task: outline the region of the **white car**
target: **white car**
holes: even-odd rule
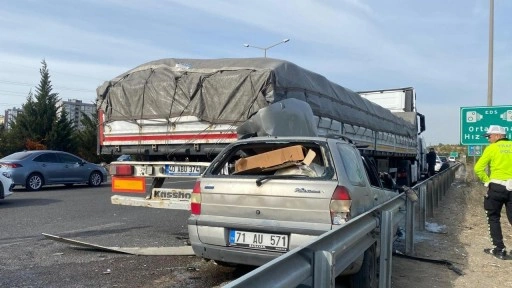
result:
[[[12,179],[10,177],[6,177],[7,174],[6,167],[0,165],[0,183],[1,181],[0,190],[0,199],[3,199],[13,194],[12,190],[14,186]]]
[[[436,158],[436,163],[434,168],[435,172],[439,172],[443,163],[440,157],[438,155]]]
[[[457,159],[453,156],[449,156],[448,159],[449,162],[455,162],[456,160]]]

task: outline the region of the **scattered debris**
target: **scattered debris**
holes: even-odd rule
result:
[[[425,230],[427,230],[429,232],[441,234],[447,234],[446,230],[445,232],[446,226],[447,225],[440,225],[436,223],[425,222]]]
[[[465,273],[460,269],[456,267],[455,267],[453,263],[447,260],[443,259],[433,259],[414,256],[407,255],[402,253],[399,251],[393,251],[393,256],[414,260],[431,263],[441,265],[446,265],[448,269],[452,270],[453,271],[457,274],[461,276],[465,275]]]
[[[165,247],[146,247],[148,248],[140,247],[108,247],[97,245],[53,235],[44,233],[41,234],[49,239],[78,246],[89,248],[102,251],[122,253],[135,255],[168,256],[191,256],[195,255],[191,247],[192,246]]]

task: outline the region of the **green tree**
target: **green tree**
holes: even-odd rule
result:
[[[66,151],[72,153],[76,153],[77,146],[74,135],[75,134],[73,124],[67,117],[67,113],[63,108],[57,121],[48,135],[47,145],[49,149],[56,150]]]
[[[99,122],[98,121],[97,113],[94,113],[90,116],[82,112],[81,123],[83,128],[75,134],[76,140],[78,148],[77,153],[83,158],[91,162],[97,163],[104,162],[110,163],[114,157],[110,155],[98,155],[97,151],[98,131]]]
[[[43,148],[74,152],[73,135],[71,122],[65,119],[66,114],[63,110],[58,116],[58,101],[59,103],[58,93],[52,92],[53,88],[50,79],[50,72],[44,59],[40,71],[41,78],[33,96],[31,92],[27,98],[27,102],[22,107],[22,113],[18,115],[13,123],[10,134],[21,141],[26,149],[45,149]]]
[[[75,136],[78,145],[78,149],[77,153],[83,158],[89,160],[87,161],[96,162],[99,160],[96,154],[97,138],[97,118],[95,113],[90,117],[86,114],[82,112],[81,117],[81,123],[84,128],[77,132]]]

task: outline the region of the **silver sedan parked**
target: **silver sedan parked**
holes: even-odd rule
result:
[[[29,151],[17,152],[0,159],[0,166],[2,166],[2,175],[12,179],[14,185],[21,185],[32,191],[39,190],[43,185],[64,184],[68,186],[75,184],[85,183],[91,186],[98,186],[107,180],[107,170],[103,167],[86,161],[70,153],[60,151],[44,150],[35,150]]]

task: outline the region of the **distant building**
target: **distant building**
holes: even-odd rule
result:
[[[3,120],[5,125],[5,129],[8,130],[11,128],[11,124],[12,122],[17,116],[18,115],[22,113],[22,109],[14,107],[11,109],[9,109],[5,110],[4,120],[3,118]]]
[[[68,119],[72,122],[74,126],[81,130],[83,129],[83,125],[81,123],[82,116],[82,112],[90,117],[96,112],[96,105],[91,103],[83,103],[82,100],[72,99],[68,99],[68,101],[62,101],[59,103],[60,108],[66,111]]]

